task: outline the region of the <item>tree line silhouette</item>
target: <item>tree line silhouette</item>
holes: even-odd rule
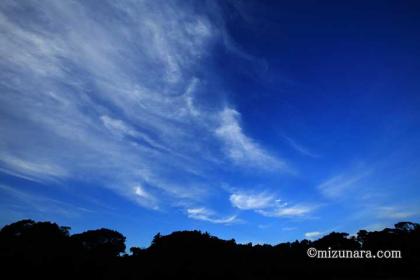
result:
[[[395,224],[394,228],[386,228],[381,231],[371,231],[361,230],[354,236],[339,232],[333,232],[314,241],[306,240],[269,245],[238,244],[233,240],[223,240],[209,234],[198,231],[178,231],[164,236],[158,233],[148,248],[133,247],[126,253],[125,237],[119,232],[104,228],[71,235],[69,227],[60,226],[51,222],[36,222],[32,220],[22,220],[3,227],[0,232],[0,247],[1,279],[57,279],[79,279],[83,278],[98,279],[294,279],[298,278],[353,279],[365,278],[406,279],[420,279],[420,224],[409,222],[402,222]],[[319,250],[331,248],[335,250],[371,250],[374,254],[378,250],[401,250],[401,259],[328,259],[308,258],[307,251],[311,246]]]

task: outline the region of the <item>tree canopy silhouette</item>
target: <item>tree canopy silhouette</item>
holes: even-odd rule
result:
[[[120,233],[116,231],[108,229],[102,228],[97,230],[91,230],[78,234],[72,235],[71,240],[74,245],[77,246],[87,254],[91,255],[95,257],[110,257],[117,256],[125,251],[125,237]]]
[[[394,228],[387,228],[381,231],[360,230],[355,236],[339,232],[333,232],[314,241],[306,240],[270,245],[237,244],[234,240],[223,240],[209,234],[198,231],[179,231],[166,235],[156,234],[149,248],[131,247],[130,254],[125,254],[125,237],[119,232],[104,228],[71,235],[69,227],[65,227],[49,222],[36,222],[32,220],[22,220],[3,227],[0,231],[0,260],[3,276],[12,275],[14,279],[41,277],[45,279],[77,279],[81,278],[104,279],[168,279],[172,278],[193,279],[215,279],[220,278],[243,279],[287,279],[320,277],[337,279],[380,278],[420,278],[420,225],[412,222],[402,222],[395,224]],[[401,250],[402,259],[310,259],[306,252],[309,247],[320,249],[332,248],[339,250]]]

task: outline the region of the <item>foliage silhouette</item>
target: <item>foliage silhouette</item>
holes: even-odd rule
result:
[[[25,279],[39,277],[43,279],[78,279],[82,278],[101,279],[216,279],[220,278],[239,279],[288,279],[320,277],[330,279],[387,278],[406,279],[420,279],[420,225],[409,222],[396,223],[394,228],[387,228],[381,231],[372,231],[360,230],[356,236],[350,236],[346,233],[333,232],[315,241],[306,240],[283,243],[274,246],[268,245],[236,244],[235,240],[223,240],[209,234],[198,231],[180,231],[165,235],[157,234],[148,248],[131,247],[131,255],[125,254],[125,237],[119,232],[107,229],[90,230],[82,233],[71,235],[69,227],[62,227],[52,222],[36,222],[32,220],[23,220],[3,227],[0,232],[0,258],[2,278]],[[306,252],[311,246],[318,249],[351,250],[370,250],[374,253],[378,250],[401,250],[402,259],[325,259],[309,258]]]
[[[103,228],[96,230],[91,230],[78,234],[72,235],[70,239],[75,247],[76,246],[82,251],[86,254],[93,257],[110,257],[117,256],[121,253],[125,251],[125,237],[119,232]]]

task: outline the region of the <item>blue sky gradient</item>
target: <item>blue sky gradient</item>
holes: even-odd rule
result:
[[[333,230],[354,233],[359,229],[380,229],[402,220],[420,221],[420,50],[420,4],[416,1],[249,1],[6,1],[0,3],[0,225],[26,218],[55,221],[72,227],[72,232],[101,227],[116,229],[128,237],[128,245],[148,246],[154,234],[187,229],[199,229],[226,239],[235,238],[238,242],[271,243],[318,237]]]

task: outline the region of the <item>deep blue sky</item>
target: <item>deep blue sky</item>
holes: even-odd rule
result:
[[[403,220],[420,221],[420,4],[416,1],[152,1],[2,1],[0,5],[0,225],[26,218],[55,221],[72,227],[72,232],[101,227],[113,228],[127,236],[129,245],[148,246],[154,234],[186,229],[199,229],[226,239],[234,238],[239,242],[270,243],[317,237],[334,230],[354,233],[359,229],[376,230]]]

